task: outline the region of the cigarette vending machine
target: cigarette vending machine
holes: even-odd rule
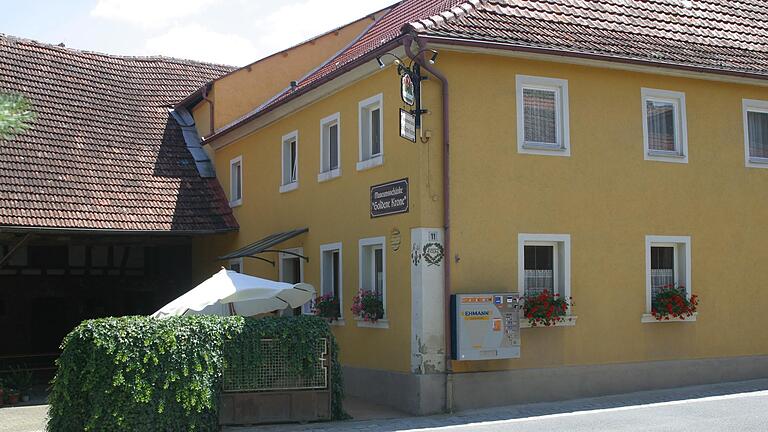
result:
[[[452,359],[457,360],[482,360],[520,358],[520,311],[522,303],[518,293],[492,293],[490,294],[457,294],[451,296],[451,335]]]

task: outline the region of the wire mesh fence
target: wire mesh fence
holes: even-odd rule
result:
[[[241,346],[241,352],[253,352],[257,349],[260,354],[259,364],[255,365],[244,364],[241,360],[237,366],[229,366],[223,369],[223,391],[228,392],[255,392],[285,390],[327,389],[329,382],[329,360],[327,339],[318,339],[313,346],[312,355],[318,360],[315,367],[306,374],[291,370],[287,361],[287,353],[280,345],[278,340],[272,339],[251,340],[251,346]]]

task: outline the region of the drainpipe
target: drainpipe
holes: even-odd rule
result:
[[[451,347],[450,338],[451,333],[450,308],[451,280],[450,213],[450,181],[449,98],[449,84],[446,76],[423,58],[423,53],[417,56],[411,51],[411,45],[415,38],[421,52],[426,48],[426,42],[409,34],[404,37],[403,44],[406,53],[409,57],[439,80],[442,85],[442,127],[443,149],[443,182],[442,186],[443,202],[444,246],[445,253],[444,278],[444,323],[445,351],[446,355],[445,362],[447,374],[447,386],[450,387],[451,363]],[[448,411],[452,411],[451,394],[451,389],[447,388]]]
[[[209,103],[209,132],[208,136],[213,135],[215,130],[214,127],[214,102],[208,96],[208,88],[209,84],[207,84],[202,87],[202,99]]]

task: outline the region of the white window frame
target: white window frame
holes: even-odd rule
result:
[[[300,257],[292,254],[304,256],[303,247],[285,249],[278,253],[278,276],[281,283],[284,279],[284,261],[290,259],[297,259],[299,263],[300,282],[305,282],[304,264],[305,260]],[[311,314],[311,301],[302,305],[302,314]],[[293,254],[283,253],[285,252],[289,252]]]
[[[299,184],[299,168],[300,164],[299,159],[299,134],[297,130],[295,130],[283,136],[281,142],[281,158],[280,162],[281,164],[280,192],[283,193],[297,189]],[[296,143],[296,176],[294,181],[286,183],[285,181],[286,177],[286,165],[287,145],[294,139]]]
[[[520,296],[525,296],[525,246],[554,246],[553,253],[553,275],[554,283],[559,283],[559,273],[562,272],[562,295],[568,300],[571,296],[571,240],[569,234],[538,234],[520,233],[518,236],[518,291]],[[562,248],[563,259],[560,263],[559,256],[560,248]],[[567,312],[567,316],[571,314],[570,307]],[[557,288],[554,292],[561,292]]]
[[[318,175],[318,182],[326,181],[341,176],[341,131],[340,112],[336,113],[324,118],[320,122],[320,171]],[[337,150],[338,164],[336,169],[326,169],[326,165],[330,168],[330,136],[328,142],[326,142],[326,129],[331,127],[335,124],[337,127],[337,142],[338,148]]]
[[[338,282],[339,288],[339,299],[338,297],[340,312],[340,316],[338,320],[331,322],[331,324],[340,325],[344,325],[344,310],[343,295],[344,297],[343,284],[344,276],[343,269],[343,250],[341,241],[334,243],[324,244],[320,246],[320,295],[323,295],[323,283],[325,279],[325,267],[324,258],[326,252],[330,252],[337,251],[339,255],[339,278]]]
[[[516,75],[516,100],[517,122],[517,143],[518,153],[525,154],[569,157],[571,153],[570,145],[569,118],[569,100],[568,81],[564,79],[542,77],[523,75]],[[555,92],[556,107],[555,112],[557,145],[553,146],[544,144],[526,143],[525,138],[525,129],[524,100],[523,93],[524,89],[546,90]]]
[[[387,269],[386,246],[386,237],[381,236],[361,239],[360,238],[358,248],[359,253],[358,258],[358,262],[359,290],[364,287],[363,281],[365,272],[364,266],[373,264],[365,260],[365,249],[371,247],[380,246],[382,250],[382,266],[383,270],[382,285],[382,300],[384,308],[383,318],[374,323],[367,322],[355,317],[357,322],[357,327],[389,328],[387,301]],[[374,279],[375,277],[375,272],[371,272]],[[371,281],[373,286],[376,281]]]
[[[380,93],[376,95],[359,102],[358,107],[359,157],[359,161],[356,166],[357,170],[360,171],[382,165],[384,161],[384,118],[383,95],[384,94]],[[372,132],[370,111],[377,108],[379,109],[380,139],[380,154],[373,156],[370,154],[372,150],[372,136],[364,137],[364,123],[367,123],[367,131]]]
[[[242,154],[230,160],[230,202],[229,200],[230,207],[236,207],[242,205],[243,199],[243,173]],[[239,165],[240,169],[239,176],[239,186],[240,186],[238,199],[233,199],[235,195],[234,173],[233,169],[235,165]]]
[[[745,157],[745,166],[752,168],[768,168],[768,158],[754,157],[750,156],[749,141],[748,112],[768,113],[768,101],[748,99],[743,99],[743,123],[744,135]]]
[[[643,322],[652,322],[657,320],[652,317],[648,318],[651,311],[651,303],[652,299],[651,286],[652,281],[651,272],[651,247],[674,247],[674,275],[675,285],[679,284],[681,280],[684,281],[687,297],[690,298],[692,292],[691,241],[691,236],[669,236],[647,235],[645,239],[646,269],[646,303],[645,314],[643,317]],[[685,254],[685,268],[683,273],[679,267],[680,263],[679,254],[682,247]],[[684,275],[684,279],[680,278]]]
[[[687,125],[686,104],[684,92],[646,88],[641,88],[642,125],[643,129],[643,148],[645,160],[676,163],[688,163],[688,148]],[[651,150],[649,146],[648,113],[646,100],[672,103],[674,107],[675,129],[675,151],[671,152],[656,150]]]
[[[227,267],[228,270],[232,270],[232,266],[235,265],[239,266],[240,271],[237,273],[245,274],[243,265],[244,261],[242,257],[238,258],[229,259]]]

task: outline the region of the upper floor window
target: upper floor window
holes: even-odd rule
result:
[[[294,131],[282,137],[282,180],[280,190],[280,192],[285,192],[296,189],[298,186],[298,132]]]
[[[753,167],[768,168],[768,101],[751,100],[743,99],[743,105],[745,144],[745,152],[746,166]]]
[[[517,129],[518,152],[530,154],[565,156],[570,156],[569,135],[568,80],[520,75],[516,75]]]
[[[320,159],[320,173],[318,176],[318,181],[324,181],[341,175],[340,164],[340,114],[336,113],[320,121],[320,148],[321,152]]]
[[[359,156],[360,160],[357,165],[357,169],[362,170],[383,164],[383,100],[382,93],[359,102]]]
[[[230,161],[230,207],[238,206],[242,204],[242,156],[238,156]]]
[[[641,90],[642,102],[644,145],[645,160],[652,160],[670,162],[687,163],[688,159],[687,152],[687,133],[686,122],[685,93],[644,88]]]

